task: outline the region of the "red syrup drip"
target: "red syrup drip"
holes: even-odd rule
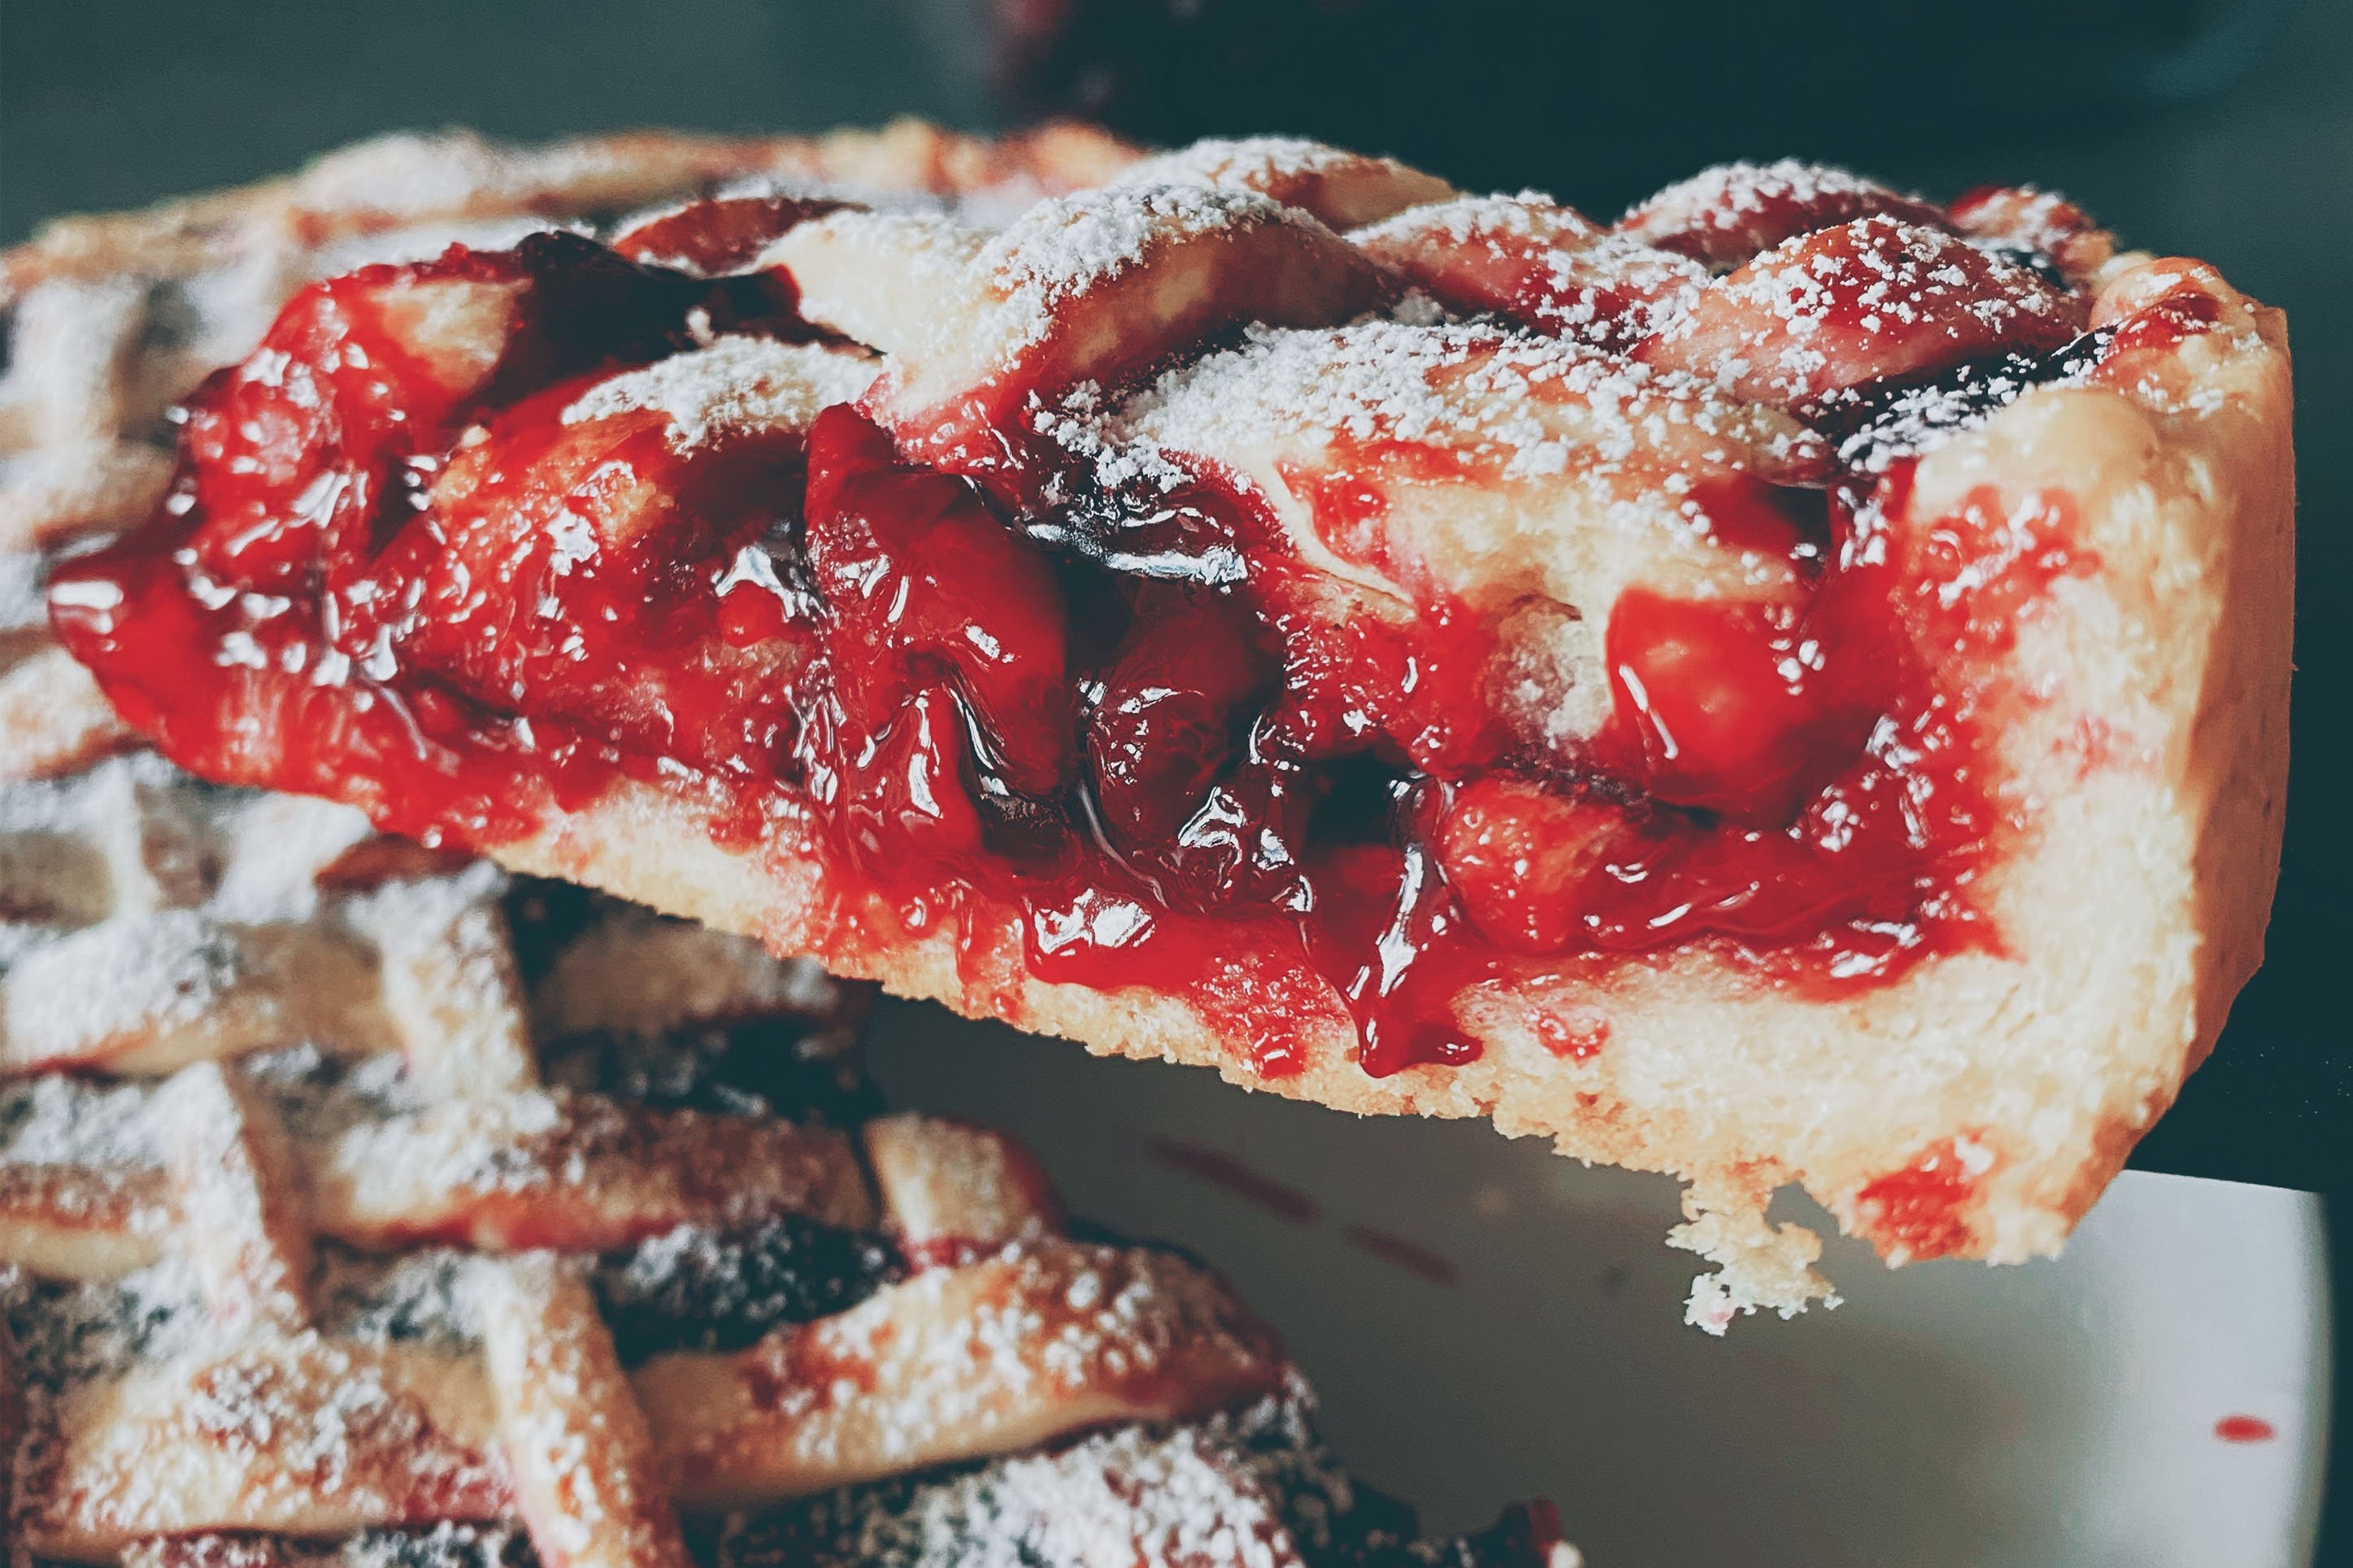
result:
[[[1456,995],[1488,982],[1585,977],[1703,944],[1811,994],[1886,983],[1928,954],[1997,945],[1968,889],[2001,825],[1989,789],[1990,746],[2016,700],[1986,670],[2055,580],[2094,564],[2072,550],[2063,497],[2006,510],[1989,491],[1944,519],[1910,516],[1908,468],[1833,501],[1831,539],[1798,549],[1809,592],[1780,617],[1628,594],[1609,615],[1616,710],[1584,775],[1531,766],[1480,695],[1497,645],[1494,609],[1425,592],[1400,616],[1308,614],[1315,581],[1241,495],[1208,483],[1168,508],[1176,550],[1236,565],[1189,584],[1145,579],[1082,544],[1044,551],[1003,520],[1045,518],[1043,468],[1014,441],[994,472],[966,479],[908,464],[861,415],[828,409],[808,437],[672,452],[655,415],[565,424],[584,378],[685,347],[691,312],[734,329],[807,336],[772,282],[691,279],[558,236],[514,252],[369,270],[298,295],[253,361],[197,393],[174,496],[146,530],[57,572],[52,619],[130,721],[197,773],[353,800],[394,831],[492,847],[629,778],[708,793],[724,841],[818,860],[844,918],[824,955],[855,970],[889,940],[961,916],[968,981],[1010,1015],[1022,974],[1113,992],[1137,986],[1192,1004],[1268,1078],[1303,1071],[1320,1042],[1354,1036],[1366,1073],[1475,1061],[1482,1047],[1451,1016]],[[493,372],[469,387],[408,353],[385,302],[411,281],[513,285]],[[1776,493],[1712,503],[1739,543],[1798,538]],[[1329,482],[1360,495],[1330,523],[1354,538],[1383,500],[1353,470]],[[1601,1047],[1598,1031],[1546,1042],[1572,1058]]]
[[[1449,1258],[1418,1243],[1390,1232],[1365,1226],[1348,1226],[1341,1233],[1348,1246],[1383,1263],[1435,1286],[1451,1286],[1459,1282],[1459,1270]]]
[[[1932,1259],[1960,1251],[1971,1239],[1968,1212],[1978,1184],[1950,1142],[1933,1147],[1911,1165],[1876,1179],[1859,1191],[1858,1203],[1869,1219],[1869,1235],[1883,1251],[1900,1247],[1912,1262]]]
[[[1579,1009],[1568,1015],[1545,1014],[1537,1018],[1534,1028],[1539,1041],[1556,1056],[1583,1061],[1599,1055],[1609,1040],[1609,1024],[1605,1016]]]
[[[2221,302],[2216,296],[2191,283],[2170,289],[2116,327],[2107,352],[2107,358],[2136,351],[2171,349],[2189,338],[2211,330],[2221,320]]]
[[[1271,1179],[1232,1155],[1201,1144],[1162,1139],[1148,1140],[1145,1150],[1159,1163],[1203,1184],[1218,1190],[1287,1223],[1313,1225],[1321,1218],[1321,1207],[1308,1194]]]

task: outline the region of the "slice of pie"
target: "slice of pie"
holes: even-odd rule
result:
[[[1028,1152],[988,1129],[880,1110],[854,1056],[869,989],[732,937],[375,835],[348,806],[201,785],[138,754],[60,780],[0,786],[0,1540],[9,1564],[123,1563],[128,1568],[717,1568],[1164,1563],[1187,1568],[1574,1568],[1549,1508],[1523,1505],[1478,1536],[1425,1541],[1408,1509],[1347,1479],[1314,1435],[1312,1397],[1269,1331],[1202,1265],[1072,1226]]]
[[[1483,1116],[1579,1157],[1677,1173],[1691,1184],[1680,1243],[1723,1266],[1694,1291],[1699,1323],[1822,1295],[1816,1237],[1764,1212],[1794,1182],[1892,1260],[2050,1253],[2175,1094],[2258,959],[2282,826],[2292,548],[2288,365],[2282,322],[2201,263],[2127,253],[2057,196],[1994,189],[1944,205],[1799,163],[1715,169],[1602,225],[1544,195],[1471,196],[1395,162],[1265,139],[1198,144],[1039,200],[894,199],[798,184],[341,275],[296,292],[253,353],[186,399],[168,491],[145,524],[49,584],[54,626],[131,725],[196,773],[355,802],[385,827],[616,890],[955,1007],[1359,1111]]]

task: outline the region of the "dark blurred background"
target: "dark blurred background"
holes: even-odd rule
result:
[[[282,0],[5,0],[0,10],[0,243],[23,238],[48,214],[128,205],[279,171],[327,146],[386,129],[463,123],[514,138],[651,123],[732,130],[812,129],[912,112],[980,130],[1051,112],[1088,114],[1148,141],[1280,130],[1397,154],[1472,188],[1539,186],[1600,217],[1714,160],[1791,154],[1838,162],[1939,195],[1990,180],[2061,187],[2136,245],[2213,259],[2238,286],[2289,311],[2296,363],[2302,524],[2294,804],[2267,967],[2240,1000],[2221,1049],[2135,1158],[2142,1167],[2330,1190],[2340,1284],[2352,1247],[2341,1142],[2353,1132],[2353,1051],[2347,1050],[2347,684],[2353,681],[2353,5],[2345,0],[1997,0],[1900,5],[1873,0],[1475,1],[1448,5],[1363,0],[412,0],[375,8]],[[2341,1517],[2332,1544],[2353,1557]]]

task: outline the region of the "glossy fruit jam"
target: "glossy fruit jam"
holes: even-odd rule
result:
[[[567,419],[586,388],[727,334],[809,342],[788,282],[765,273],[709,280],[637,261],[574,235],[544,235],[509,251],[365,270],[303,290],[246,363],[216,374],[186,404],[179,481],[151,527],[55,574],[54,624],[128,719],[198,774],[341,797],[427,842],[495,847],[628,778],[696,792],[731,847],[818,865],[841,914],[822,955],[857,970],[875,947],[949,924],[962,930],[968,985],[1007,1011],[1019,973],[1109,990],[1144,985],[1192,1001],[1270,1077],[1301,1069],[1310,1040],[1353,1021],[1366,1073],[1478,1058],[1451,1005],[1466,985],[1650,962],[1704,945],[1773,983],[1826,992],[1883,984],[1926,955],[2000,942],[1973,901],[1973,881],[2006,827],[1991,788],[2000,700],[1980,677],[2054,579],[2083,570],[2063,496],[2009,508],[1989,491],[1940,520],[1908,515],[1908,465],[1778,499],[1805,601],[1780,612],[1630,591],[1606,612],[1610,718],[1579,763],[1536,756],[1470,695],[1498,642],[1497,608],[1433,595],[1405,617],[1314,615],[1314,576],[1239,490],[1205,487],[1184,506],[1182,550],[1240,566],[1194,574],[1126,567],[1011,525],[1001,489],[903,462],[890,436],[848,403],[825,408],[805,430],[722,433],[681,453],[657,408]],[[1542,1037],[1567,1060],[1607,1050],[1608,1020],[1578,1016]],[[1018,923],[1018,955],[990,935]]]

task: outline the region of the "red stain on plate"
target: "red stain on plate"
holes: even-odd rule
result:
[[[1353,1226],[1342,1232],[1346,1243],[1366,1254],[1434,1285],[1450,1286],[1457,1282],[1458,1271],[1452,1261],[1410,1240],[1385,1231]]]
[[[2218,1439],[2230,1443],[2240,1444],[2269,1441],[2276,1436],[2276,1430],[2271,1422],[2257,1416],[2247,1415],[2230,1415],[2217,1420],[2212,1430]]]
[[[1267,1177],[1229,1154],[1200,1145],[1155,1138],[1146,1146],[1153,1157],[1166,1166],[1285,1221],[1299,1224],[1314,1224],[1321,1215],[1320,1206],[1304,1193]]]

